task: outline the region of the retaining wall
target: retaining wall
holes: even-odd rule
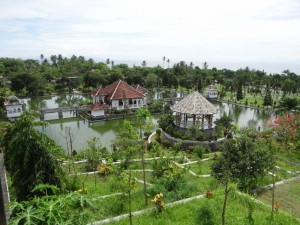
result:
[[[227,138],[223,138],[216,141],[207,141],[199,142],[201,141],[184,140],[175,138],[171,136],[167,133],[163,131],[162,132],[162,140],[168,140],[172,145],[176,143],[181,143],[181,148],[184,149],[188,149],[189,146],[194,146],[201,145],[205,147],[209,147],[212,151],[217,151],[220,145],[222,145],[226,139]]]

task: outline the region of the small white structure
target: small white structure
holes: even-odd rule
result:
[[[22,106],[23,105],[21,101],[15,96],[10,96],[8,99],[8,101],[4,103],[4,105],[6,109],[6,115],[8,119],[14,120],[19,117],[20,117],[23,111]]]
[[[104,117],[105,115],[106,104],[95,103],[97,104],[93,104],[91,107],[91,115],[94,117]]]
[[[217,100],[218,98],[218,90],[212,85],[210,86],[206,89],[205,97],[209,100]]]

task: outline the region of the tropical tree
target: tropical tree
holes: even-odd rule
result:
[[[230,181],[238,183],[239,188],[247,192],[256,186],[258,182],[259,178],[265,176],[267,168],[270,168],[270,156],[268,151],[264,149],[258,148],[256,144],[253,139],[243,132],[240,136],[235,139],[230,139],[226,140],[221,150],[222,152],[221,156],[213,163],[212,168],[212,176],[225,184],[224,197],[223,207],[222,212],[222,225],[226,224],[225,223],[225,218],[227,201],[228,193],[228,186]]]
[[[285,97],[279,103],[277,107],[276,112],[278,114],[284,114],[285,112],[289,112],[288,113],[292,111],[298,112],[300,111],[300,107],[299,100],[297,98],[293,98]]]
[[[39,124],[34,122],[34,116],[27,113],[25,113],[12,125],[8,129],[1,144],[4,149],[5,163],[7,170],[11,174],[12,184],[16,193],[17,200],[25,200],[33,196],[31,191],[39,184],[51,184],[61,188],[62,169],[55,156],[63,156],[63,149],[57,145],[54,141],[44,134],[39,132],[33,127]]]
[[[266,87],[264,99],[263,105],[266,106],[272,106],[273,104],[273,102],[271,94],[270,86],[268,84]]]
[[[35,72],[31,73],[27,73],[23,72],[21,73],[19,73],[13,76],[11,80],[11,87],[12,91],[19,92],[23,89],[26,88],[26,91],[27,89],[29,95],[35,96],[39,95],[40,91],[42,91],[42,90],[45,85],[45,81],[41,75]]]

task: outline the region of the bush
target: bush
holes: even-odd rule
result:
[[[204,151],[205,150],[203,146],[199,145],[197,146],[195,146],[194,150],[194,154],[200,159],[204,158],[203,157]]]
[[[161,129],[156,129],[156,133],[159,137],[161,134]]]
[[[162,143],[162,145],[166,148],[168,148],[172,146],[171,142],[167,140],[163,140]]]
[[[181,149],[181,144],[182,143],[178,142],[173,145],[173,150],[174,148],[175,152],[179,152]]]
[[[187,148],[187,152],[190,153],[194,152],[195,146],[188,146]]]
[[[209,204],[204,204],[198,209],[196,217],[196,224],[203,225],[212,225],[216,224],[215,221],[215,216],[211,207]]]

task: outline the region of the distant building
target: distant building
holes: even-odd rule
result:
[[[15,96],[10,96],[8,99],[8,101],[4,103],[4,105],[6,110],[6,114],[7,118],[11,120],[15,120],[16,118],[20,117],[23,111],[22,107],[23,105],[23,103]]]
[[[218,91],[216,87],[214,85],[210,85],[206,90],[205,94],[205,98],[209,100],[217,100],[218,98]]]
[[[93,103],[91,110],[91,114],[95,116],[105,116],[105,109],[109,108],[110,109],[114,109],[121,110],[126,108],[131,109],[137,109],[146,106],[146,96],[149,91],[145,88],[139,85],[135,87],[128,85],[125,81],[119,80],[104,88],[98,88],[92,91]]]

